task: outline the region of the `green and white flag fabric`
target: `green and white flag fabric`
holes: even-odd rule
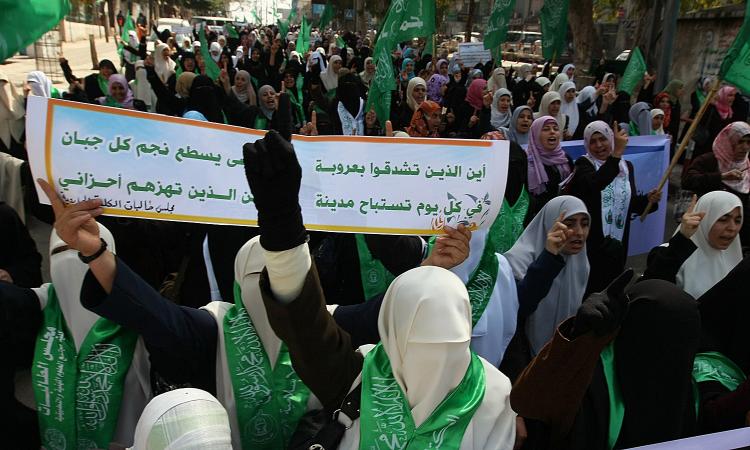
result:
[[[308,23],[306,17],[303,15],[296,43],[296,51],[300,54],[300,58],[303,58],[305,54],[309,49],[310,45],[310,23]]]
[[[205,34],[205,24],[201,24],[199,34],[199,39],[201,44],[200,51],[202,56],[204,60],[205,68],[205,75],[209,77],[214,81],[218,79],[221,71],[217,63],[213,60],[209,51],[209,48]]]
[[[567,20],[569,0],[545,0],[540,13],[542,33],[543,58],[551,60],[561,55],[565,48],[567,29]]]
[[[261,19],[260,18],[255,10],[253,10],[252,13],[255,22],[254,25],[261,25],[262,23]]]
[[[284,42],[288,33],[289,26],[290,22],[289,20],[282,20],[278,19],[277,24],[279,30],[279,34],[282,41],[283,42]]]
[[[224,30],[227,37],[232,38],[239,38],[239,35],[235,27],[232,23],[226,23],[224,26]]]
[[[508,27],[515,5],[515,0],[495,0],[494,6],[490,16],[484,38],[484,49],[497,49],[497,54],[492,56],[499,56],[501,44],[505,41],[507,35]]]
[[[644,73],[647,69],[647,65],[639,48],[636,47],[631,54],[624,74],[620,82],[618,90],[626,92],[631,95],[636,86],[643,77]]]
[[[32,385],[37,406],[41,443],[42,447],[48,449],[74,449],[83,450],[108,448],[116,431],[123,395],[125,378],[130,368],[138,337],[136,333],[125,329],[103,318],[97,320],[82,342],[80,350],[76,351],[75,343],[65,323],[54,286],[50,284],[47,304],[43,311],[43,322],[37,338],[32,367]]]
[[[129,43],[129,32],[135,30],[135,26],[132,18],[129,11],[125,19],[120,38],[120,42],[118,43],[117,50],[118,53],[122,58],[124,54],[124,43]],[[102,92],[107,92],[106,90]]]
[[[342,49],[347,46],[346,45],[346,44],[342,37],[339,35],[337,35],[335,40],[337,48]]]
[[[319,27],[323,31],[326,27],[326,26],[330,24],[334,16],[333,8],[329,0],[325,6],[324,10],[320,18],[320,22]]]
[[[69,2],[65,0],[8,0],[0,2],[3,11],[0,17],[0,63],[13,56],[17,52],[29,45],[55,26],[69,12]]]
[[[746,8],[744,22],[733,43],[726,55],[720,69],[719,78],[727,82],[732,84],[745,94],[750,96],[750,2],[748,2]]]

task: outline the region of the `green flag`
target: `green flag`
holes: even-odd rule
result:
[[[296,51],[300,54],[300,58],[303,58],[305,54],[309,49],[310,45],[310,25],[307,21],[306,17],[303,15],[301,24],[296,43]]]
[[[121,34],[120,39],[117,50],[120,57],[123,57],[123,53],[124,49],[123,44],[125,43],[129,43],[129,32],[135,30],[134,22],[131,16],[129,10],[125,19]]]
[[[508,27],[515,5],[515,0],[495,0],[495,1],[484,36],[484,49],[494,49],[499,48],[506,38]]]
[[[429,36],[435,33],[435,0],[411,0],[408,2],[393,2],[389,8],[379,39],[389,40],[395,47],[396,43],[420,37]]]
[[[540,12],[542,36],[543,57],[548,60],[552,60],[561,55],[565,48],[567,29],[567,20],[569,0],[545,0]]]
[[[374,56],[376,67],[376,73],[371,83],[366,107],[366,111],[374,109],[380,123],[383,128],[385,127],[385,121],[390,118],[391,91],[395,90],[396,88],[393,66],[390,53],[390,46],[387,42],[379,40],[375,47]]]
[[[277,22],[280,37],[282,41],[283,42],[284,42],[288,33],[289,25],[289,20],[282,20],[278,19]]]
[[[297,16],[297,11],[295,7],[293,7],[290,12],[288,19],[289,24],[293,23]]]
[[[726,55],[720,69],[719,78],[734,85],[745,94],[750,94],[750,2],[748,2],[746,8],[744,22],[733,43]]]
[[[646,63],[639,48],[636,47],[631,54],[624,74],[619,84],[618,91],[624,91],[631,95],[636,86],[643,77],[647,67]]]
[[[32,43],[56,25],[69,12],[69,4],[67,0],[17,0],[15,1],[2,1],[2,15],[0,15],[0,63]]]
[[[232,23],[227,22],[224,26],[224,30],[227,37],[232,38],[239,38],[239,35],[235,27]]]
[[[218,79],[220,74],[220,69],[216,62],[212,59],[205,34],[205,23],[201,23],[199,34],[199,39],[201,44],[200,51],[202,56],[204,60],[205,68],[205,75],[209,77],[214,81]]]
[[[257,25],[261,25],[262,23],[261,19],[260,18],[255,10],[252,11],[255,23],[253,24]]]
[[[319,27],[322,31],[329,24],[330,24],[334,16],[334,12],[330,1],[328,1],[325,6],[324,10],[320,18],[320,22]]]
[[[337,48],[342,49],[347,46],[345,42],[341,36],[337,35],[335,39],[336,44]]]

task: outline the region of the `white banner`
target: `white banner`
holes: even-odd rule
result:
[[[68,203],[101,197],[107,215],[208,223],[256,225],[257,214],[245,176],[242,154],[242,144],[260,139],[265,132],[226,125],[32,96],[28,99],[26,128],[29,158],[34,177],[47,179]],[[446,225],[466,224],[472,227],[490,227],[502,204],[508,169],[508,142],[498,141],[333,136],[310,137],[294,135],[293,142],[302,170],[300,204],[306,226],[313,230],[395,234],[436,234]],[[44,194],[37,188],[40,198],[46,201]]]
[[[483,42],[477,42],[475,43],[462,43],[458,44],[458,50],[459,56],[465,67],[473,68],[476,64],[490,61],[492,58],[490,50],[485,50]]]

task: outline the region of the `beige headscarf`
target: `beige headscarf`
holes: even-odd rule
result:
[[[176,86],[175,90],[180,97],[184,99],[189,98],[190,93],[190,89],[194,79],[197,75],[192,72],[183,72],[178,78],[176,82]]]
[[[321,74],[320,78],[327,92],[337,88],[338,86],[339,73],[335,72],[333,68],[333,63],[336,61],[342,62],[342,58],[338,55],[334,55],[330,57],[327,67]]]
[[[235,96],[240,102],[248,104],[252,106],[257,106],[257,97],[253,86],[251,80],[251,76],[247,71],[243,70],[238,70],[235,76],[235,81],[239,78],[243,78],[246,83],[246,87],[243,91],[238,90],[236,86],[232,86],[232,91]]]
[[[23,96],[19,95],[12,83],[5,73],[0,72],[0,141],[9,149],[11,145],[11,138],[17,142],[20,142],[23,135],[25,125],[24,120],[25,113],[24,100]]]
[[[175,71],[176,64],[171,57],[164,59],[162,55],[163,51],[169,49],[169,45],[163,43],[156,46],[155,53],[153,56],[155,71],[162,83],[166,84],[168,80]]]
[[[456,275],[442,268],[426,266],[413,269],[396,278],[386,292],[380,312],[378,326],[382,344],[389,358],[394,376],[406,395],[415,425],[420,426],[464,377],[471,359],[470,344],[472,329],[469,296],[463,283]],[[510,382],[500,371],[482,359],[485,371],[486,389],[484,397],[465,432],[460,446],[461,450],[475,450],[512,448],[515,438],[515,414],[509,405]],[[338,449],[351,450],[359,448],[359,421],[345,435]],[[360,349],[365,353],[370,347]]]

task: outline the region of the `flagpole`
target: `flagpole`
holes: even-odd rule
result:
[[[673,169],[686,149],[688,144],[696,130],[702,118],[713,98],[716,94],[720,86],[721,80],[717,78],[712,88],[692,122],[678,149],[675,153],[668,167],[664,173],[656,189],[657,191],[661,191],[668,180]],[[640,218],[641,222],[643,222],[652,208],[653,204],[650,200]],[[679,120],[679,117],[675,119]]]

